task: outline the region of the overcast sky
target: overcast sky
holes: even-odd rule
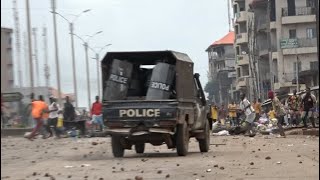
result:
[[[113,44],[100,54],[101,59],[107,51],[157,50],[172,50],[187,53],[195,63],[195,72],[199,72],[201,76],[201,81],[204,87],[207,81],[208,59],[205,49],[216,40],[224,36],[228,31],[228,13],[226,0],[57,0],[57,11],[67,18],[73,18],[70,14],[77,14],[86,9],[91,9],[91,11],[82,15],[75,23],[75,33],[81,36],[90,35],[98,31],[104,32],[91,39],[89,45],[92,47],[100,47],[110,43]],[[32,27],[38,28],[38,38],[37,42],[40,67],[40,85],[45,85],[43,66],[44,62],[42,28],[45,25],[48,29],[48,47],[50,71],[50,84],[56,88],[56,75],[54,54],[53,23],[52,15],[49,11],[51,10],[51,0],[30,0],[31,23]],[[58,41],[62,91],[65,93],[73,93],[73,88],[71,50],[71,45],[69,31],[67,22],[58,16],[57,17]],[[87,106],[86,78],[85,57],[84,48],[79,40],[75,38],[75,46],[77,77],[78,86],[79,106]],[[25,86],[30,86],[26,70],[28,66],[25,58],[24,51],[23,35],[26,31],[26,16],[25,1],[21,0],[17,0],[20,24],[22,51],[22,69],[24,76],[23,80]],[[1,0],[1,26],[4,27],[14,28],[12,4],[12,0]],[[94,57],[94,53],[89,51],[90,63],[90,73],[92,101],[97,93],[97,81],[96,62],[90,57]]]

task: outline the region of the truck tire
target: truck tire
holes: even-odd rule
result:
[[[210,128],[208,123],[205,124],[204,137],[206,138],[202,139],[198,139],[199,143],[200,152],[207,152],[209,151],[210,141]]]
[[[135,149],[136,153],[140,154],[144,153],[145,147],[145,143],[138,143],[140,144],[135,144]]]
[[[189,131],[186,120],[184,123],[177,126],[176,139],[176,144],[177,154],[180,156],[186,156],[188,152],[189,140]]]
[[[112,150],[114,157],[123,157],[124,155],[124,148],[121,143],[121,136],[113,135],[112,136],[111,140],[112,146]]]

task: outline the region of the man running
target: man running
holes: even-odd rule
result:
[[[27,138],[32,141],[35,137],[38,132],[39,134],[39,132],[43,126],[43,115],[45,112],[47,107],[44,101],[43,102],[43,98],[40,94],[39,99],[40,100],[33,100],[31,104],[32,106],[32,116],[34,120],[35,122],[36,120],[36,125],[33,129],[31,133]]]
[[[306,92],[303,96],[302,94],[301,103],[301,107],[303,108],[303,112],[302,113],[301,118],[303,121],[304,127],[307,128],[307,117],[311,122],[314,129],[315,127],[315,122],[313,116],[313,112],[317,102],[316,103],[316,98],[311,92],[309,87],[306,88]]]
[[[50,134],[49,137],[51,137],[55,134],[57,137],[58,138],[60,137],[58,132],[57,129],[58,116],[59,116],[58,112],[60,109],[60,107],[58,103],[56,103],[56,99],[55,98],[51,96],[49,100],[50,100],[49,112],[49,116],[47,130]],[[53,127],[53,129],[50,128]]]
[[[240,104],[240,108],[245,115],[246,117],[245,122],[245,126],[244,126],[247,135],[252,136],[254,135],[252,131],[252,124],[255,119],[255,115],[256,115],[254,110],[251,104],[247,99],[245,94],[243,93],[241,93],[240,96],[241,101]]]

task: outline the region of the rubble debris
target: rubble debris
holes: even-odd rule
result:
[[[268,156],[264,159],[269,160],[272,158],[269,156]]]
[[[139,176],[135,176],[135,180],[143,180],[143,177]]]
[[[92,142],[92,145],[98,145],[98,143],[96,142]]]

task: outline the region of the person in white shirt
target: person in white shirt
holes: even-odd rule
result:
[[[57,132],[57,126],[58,118],[59,116],[58,111],[61,110],[59,105],[60,104],[56,103],[56,99],[54,97],[50,97],[49,113],[48,126],[48,132],[50,133],[49,137],[51,137],[55,134],[58,138],[59,136],[58,130]]]
[[[241,93],[240,97],[241,101],[240,104],[240,108],[245,115],[246,117],[245,121],[245,125],[244,128],[246,129],[246,133],[249,133],[249,135],[253,135],[252,128],[252,124],[255,119],[256,114],[251,104],[247,99],[245,94],[243,93]]]

